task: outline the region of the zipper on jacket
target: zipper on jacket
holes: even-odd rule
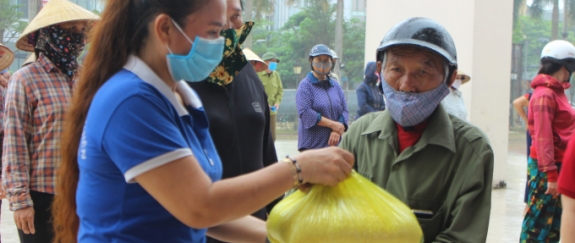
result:
[[[325,91],[328,98],[328,100],[330,104],[331,115],[334,115],[333,107],[331,99],[327,90],[327,89],[324,88],[324,92]],[[338,120],[336,121],[339,122],[339,118],[333,118]]]
[[[235,140],[237,148],[238,155],[238,159],[240,163],[240,175],[244,174],[243,167],[243,163],[241,154],[241,150],[238,133],[237,132],[237,126],[236,121],[234,117],[234,111],[228,90],[229,84],[223,87],[225,91],[227,99],[227,101],[233,126],[234,130]]]

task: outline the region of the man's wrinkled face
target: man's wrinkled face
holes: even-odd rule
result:
[[[240,1],[241,0],[227,0],[227,12],[228,22],[226,26],[229,28],[238,29],[239,29],[243,26],[242,11],[242,7]]]
[[[419,93],[431,90],[439,86],[445,79],[445,67],[443,57],[426,49],[408,46],[391,47],[387,52],[387,59],[384,67],[382,67],[382,61],[378,61],[377,66],[378,73],[382,73],[383,77],[388,84],[397,91]],[[446,85],[450,86],[455,76],[453,74],[453,79],[448,81]]]

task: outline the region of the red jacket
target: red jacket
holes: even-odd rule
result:
[[[531,152],[530,157],[537,160],[540,171],[547,173],[549,182],[556,182],[558,175],[556,164],[562,162],[564,153],[568,142],[575,127],[574,121],[575,115],[575,111],[571,106],[565,94],[563,85],[556,79],[548,75],[540,74],[535,77],[530,84],[534,91],[530,101],[528,111],[528,128],[532,138]]]

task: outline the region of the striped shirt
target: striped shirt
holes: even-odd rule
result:
[[[41,53],[37,61],[19,70],[12,76],[6,94],[4,120],[4,136],[2,160],[2,182],[7,194],[11,211],[33,206],[29,190],[54,194],[56,178],[55,171],[59,167],[61,158],[60,149],[60,139],[63,123],[63,118],[72,94],[73,81],[65,75],[44,55]]]

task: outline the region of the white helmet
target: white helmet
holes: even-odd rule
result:
[[[548,43],[543,49],[541,55],[541,62],[547,61],[563,65],[571,73],[575,71],[575,46],[569,42],[564,40],[555,40]]]
[[[336,52],[334,50],[330,49],[331,54],[333,59],[339,59],[339,57],[338,57]]]

